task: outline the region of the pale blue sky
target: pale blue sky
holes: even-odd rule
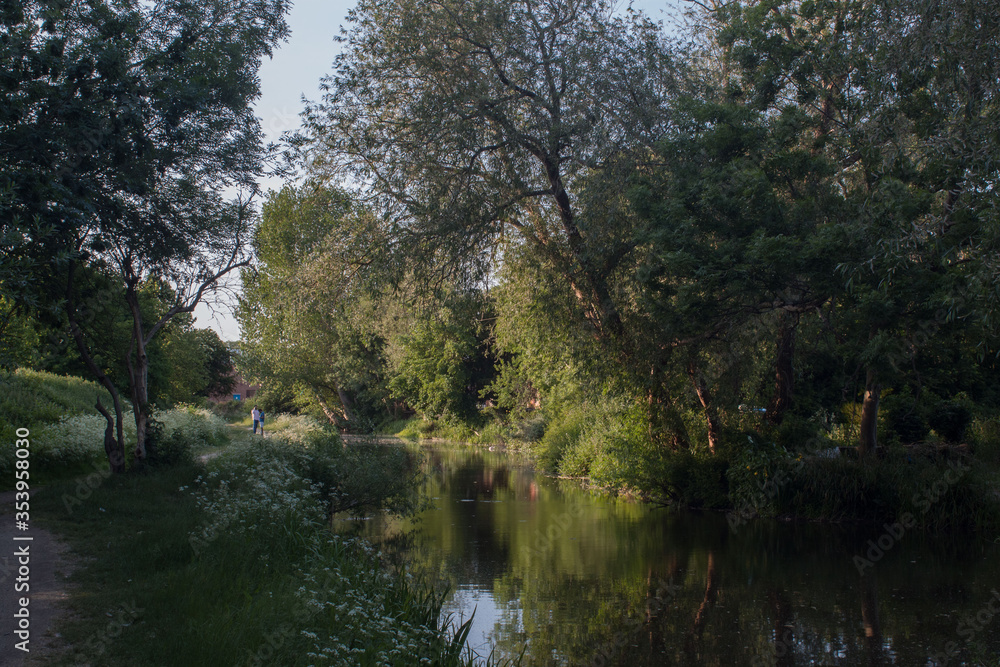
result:
[[[346,22],[347,11],[355,4],[354,0],[296,0],[288,17],[291,33],[289,40],[278,49],[271,60],[264,60],[260,73],[262,95],[255,107],[268,141],[277,141],[283,132],[296,129],[299,125],[299,115],[303,109],[302,97],[318,100],[320,79],[331,71],[334,59],[340,47],[333,39]],[[238,340],[239,329],[228,305],[219,302],[213,310],[203,304],[195,312],[197,326],[214,328],[224,340]],[[680,0],[635,0],[632,4],[634,8],[667,25],[673,23],[677,11],[672,7],[685,4]],[[270,178],[261,183],[264,190],[281,188],[281,180]],[[619,4],[624,8],[628,4],[624,1]]]

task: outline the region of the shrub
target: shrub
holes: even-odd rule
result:
[[[104,419],[94,410],[98,397],[107,407],[112,405],[111,396],[99,384],[80,378],[18,368],[15,372],[0,371],[0,440],[0,473],[13,469],[15,451],[14,443],[16,428],[28,428],[31,434],[32,469],[39,473],[63,462],[72,465],[89,462],[94,456],[103,455]],[[98,446],[95,450],[91,443],[95,433]],[[68,422],[77,416],[86,417],[80,421]]]
[[[103,416],[95,412],[90,414],[78,414],[64,417],[55,423],[45,425],[33,432],[32,447],[32,470],[49,471],[62,467],[67,468],[100,461],[106,457],[104,449],[104,437],[106,422]],[[123,431],[127,440],[135,438],[135,425],[132,412],[123,414]]]
[[[582,434],[586,416],[585,410],[577,409],[563,414],[560,418],[553,421],[549,424],[543,435],[537,450],[537,457],[538,463],[543,470],[550,473],[554,473],[560,470],[565,453],[578,442]]]
[[[948,401],[942,401],[932,408],[928,417],[928,423],[937,433],[942,438],[950,442],[961,442],[965,437],[966,431],[972,420],[972,413],[967,400],[960,396]]]
[[[882,420],[891,435],[896,436],[902,443],[912,443],[919,442],[925,439],[929,432],[930,427],[927,422],[926,411],[922,402],[918,402],[913,396],[911,390],[907,387],[899,391],[888,394],[882,400],[880,411]]]
[[[1000,417],[977,416],[969,425],[968,434],[977,458],[985,462],[995,464],[1000,463]]]
[[[882,523],[897,521],[906,511],[914,515],[921,530],[962,529],[992,529],[1000,523],[1000,512],[987,475],[973,461],[957,462],[922,462],[890,457],[884,460],[815,459],[807,462],[782,462],[787,479],[779,488],[779,511],[805,517]]]
[[[636,488],[644,475],[655,446],[649,440],[645,409],[639,405],[606,401],[593,419],[586,423],[580,445],[594,451],[594,459],[591,465],[590,476],[592,482],[598,486],[620,490]]]
[[[733,458],[726,474],[728,483],[730,500],[733,506],[743,511],[750,510],[761,516],[774,516],[777,506],[777,495],[769,490],[768,482],[773,482],[781,463],[789,457],[787,451],[773,442],[766,441],[758,436],[747,434],[745,446]]]
[[[651,470],[646,487],[649,492],[660,497],[659,499],[682,507],[721,509],[729,506],[727,479],[728,462],[720,457],[687,451],[669,453],[664,452]]]
[[[249,409],[246,401],[229,400],[224,402],[212,404],[210,409],[216,414],[228,422],[232,422],[241,421],[249,415]]]
[[[104,446],[105,418],[98,413],[66,415],[54,423],[44,425],[32,431],[32,470],[48,472],[103,462],[106,456]],[[222,444],[228,436],[226,423],[208,410],[186,406],[182,406],[169,410],[155,412],[148,432],[151,439],[150,464],[177,464],[192,461],[192,447]],[[132,449],[127,445],[135,440],[135,424],[133,414],[129,412],[123,414],[123,430],[128,452]],[[10,469],[13,464],[13,447],[4,447],[0,459],[0,470]]]

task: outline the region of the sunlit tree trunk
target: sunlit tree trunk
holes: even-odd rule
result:
[[[866,382],[860,419],[859,454],[863,456],[875,451],[877,444],[877,424],[881,387],[873,370],[869,369],[866,374]]]
[[[719,417],[711,396],[702,378],[698,376],[695,368],[692,362],[688,370],[698,398],[703,410],[707,424],[708,434],[708,444],[709,450],[712,454],[716,453],[720,438],[721,430],[721,425]]]

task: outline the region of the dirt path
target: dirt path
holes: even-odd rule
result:
[[[18,531],[15,526],[14,492],[0,493],[0,665],[12,667],[48,664],[47,656],[52,655],[60,640],[53,630],[55,621],[67,613],[66,602],[68,598],[66,580],[71,570],[67,547],[50,533],[32,522],[27,531]],[[15,647],[23,638],[16,635],[18,619],[14,616],[21,611],[20,598],[28,597],[28,653]],[[28,548],[28,573],[26,583],[19,571],[23,557],[15,553]],[[28,583],[29,591],[18,591],[15,587]],[[14,537],[31,537],[31,540],[15,540]]]

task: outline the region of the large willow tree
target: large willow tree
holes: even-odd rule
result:
[[[638,16],[620,17],[601,0],[510,1],[506,0],[422,2],[413,0],[361,1],[350,16],[352,24],[334,74],[325,80],[326,96],[307,110],[306,131],[297,142],[314,172],[354,182],[373,207],[387,216],[396,245],[438,267],[448,263],[472,268],[489,258],[503,239],[526,246],[558,276],[598,335],[609,340],[622,336],[622,313],[611,283],[618,262],[627,254],[631,241],[621,219],[590,215],[579,199],[584,177],[607,169],[663,132],[662,102],[675,88],[674,66],[656,27]]]

